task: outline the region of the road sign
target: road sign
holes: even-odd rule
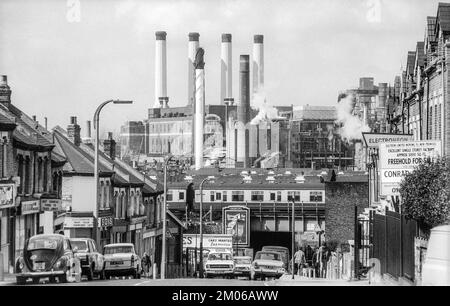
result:
[[[396,196],[400,195],[399,190],[400,183],[407,174],[413,171],[416,167],[429,158],[436,158],[442,154],[442,150],[441,141],[428,140],[430,141],[418,141],[400,142],[380,144],[380,173],[381,187],[380,194],[384,196]]]

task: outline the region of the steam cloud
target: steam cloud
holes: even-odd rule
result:
[[[362,139],[362,133],[371,131],[370,127],[363,122],[359,117],[352,114],[353,106],[353,96],[350,95],[342,98],[338,103],[337,108],[337,114],[338,120],[336,121],[342,124],[340,132],[342,137],[351,140],[357,140]]]
[[[267,104],[266,95],[264,89],[261,89],[253,95],[252,105],[260,112],[253,119],[250,123],[250,124],[255,125],[259,124],[261,121],[265,121],[274,119],[278,119],[282,118],[278,116],[278,112],[276,108],[275,108],[268,103]]]

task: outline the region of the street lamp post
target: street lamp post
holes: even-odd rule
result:
[[[291,266],[292,272],[292,279],[294,279],[295,267],[295,202],[296,201],[292,200],[292,240],[292,268]]]
[[[99,121],[100,113],[104,106],[110,103],[119,104],[132,104],[134,101],[122,100],[108,100],[99,105],[96,110],[94,114],[94,118],[93,123],[94,121],[95,136],[94,143],[95,141],[94,164],[94,169],[95,191],[95,208],[93,213],[94,217],[94,231],[93,229],[95,240],[98,246],[100,246],[100,232],[98,229],[99,202]]]
[[[200,230],[200,261],[199,266],[200,264],[199,271],[199,277],[203,279],[203,185],[205,182],[215,180],[213,179],[215,178],[210,176],[204,179],[203,179],[199,186],[200,196],[200,210],[199,214]]]
[[[163,225],[162,238],[162,246],[161,267],[161,279],[165,279],[166,273],[166,232],[167,228],[166,224],[167,204],[167,168],[168,162],[174,157],[170,154],[169,154],[164,162],[164,187],[163,210],[162,221]]]

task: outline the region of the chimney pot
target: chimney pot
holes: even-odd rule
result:
[[[199,38],[200,34],[196,32],[192,32],[188,34],[189,38],[189,41],[199,41]]]
[[[81,130],[79,125],[77,123],[77,118],[76,116],[72,116],[71,118],[70,116],[70,123],[67,128],[67,130],[68,138],[77,146],[79,146],[81,142],[80,130]]]
[[[226,42],[231,43],[232,41],[232,35],[230,34],[222,34],[222,42]]]
[[[32,117],[33,121],[36,121],[37,118],[36,115],[33,115]]]
[[[261,43],[262,45],[264,38],[264,36],[262,35],[254,35],[254,43]]]
[[[167,33],[164,31],[158,31],[154,34],[156,35],[156,40],[166,40]]]
[[[7,75],[3,75],[1,76],[2,82],[1,80],[1,85],[8,85],[7,80]]]

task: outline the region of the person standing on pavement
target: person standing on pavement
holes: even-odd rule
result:
[[[306,262],[305,255],[304,250],[303,252],[302,246],[294,255],[294,259],[295,269],[294,273],[297,273],[300,277],[302,271],[304,267]]]

